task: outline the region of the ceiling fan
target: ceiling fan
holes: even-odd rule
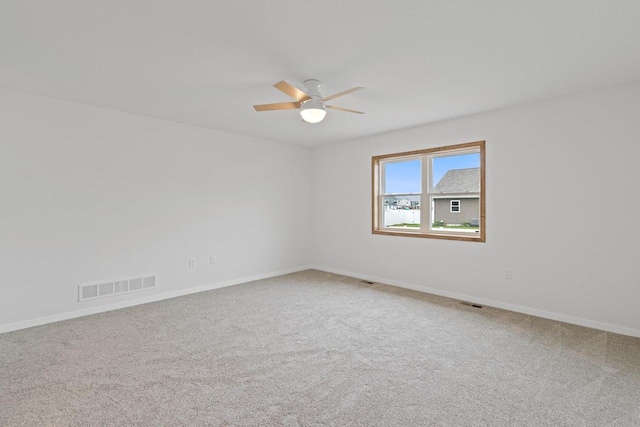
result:
[[[304,81],[305,92],[285,81],[280,81],[273,86],[296,100],[293,102],[286,102],[267,104],[262,104],[253,106],[256,111],[268,111],[294,109],[300,109],[300,113],[304,121],[310,123],[317,123],[323,120],[326,114],[326,108],[359,114],[365,114],[363,112],[335,106],[325,105],[325,102],[354,92],[365,88],[357,87],[325,97],[320,94],[321,81],[313,79]]]

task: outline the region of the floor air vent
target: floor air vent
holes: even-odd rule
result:
[[[460,303],[463,305],[464,305],[471,307],[480,309],[485,307],[479,304],[471,303],[472,302],[461,301]]]
[[[365,280],[362,280],[359,282],[369,284],[374,284],[374,282]]]
[[[128,293],[155,288],[157,287],[157,275],[147,275],[149,276],[136,277],[86,284],[82,284],[78,286],[78,302],[94,299]]]

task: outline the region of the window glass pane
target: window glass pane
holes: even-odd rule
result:
[[[384,165],[385,169],[384,193],[421,193],[421,159],[413,159],[409,160],[396,162],[389,162]]]
[[[434,195],[431,199],[431,217],[432,229],[437,230],[447,230],[474,233],[478,233],[480,229],[480,199],[477,197],[470,197],[453,200],[441,195]],[[459,201],[459,203],[454,202]]]
[[[413,196],[408,195],[406,196],[388,196],[384,197],[383,216],[383,226],[386,228],[398,228],[420,230],[420,196],[417,195]]]
[[[431,175],[432,179],[434,193],[455,193],[476,192],[480,192],[480,153],[473,153],[469,154],[438,157],[433,158]]]

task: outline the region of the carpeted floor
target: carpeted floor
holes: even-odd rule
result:
[[[311,270],[274,278],[0,335],[0,426],[108,425],[323,426],[640,426],[640,339],[622,336],[496,309],[468,307],[452,300]]]

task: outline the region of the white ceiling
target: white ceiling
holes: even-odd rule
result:
[[[278,0],[265,1],[219,0],[1,0],[0,5],[0,87],[37,94],[253,136],[311,146],[355,138],[576,92],[640,81],[640,0],[409,0],[405,1],[337,0],[310,1]],[[367,112],[359,115],[330,110],[324,122],[314,125],[302,123],[296,110],[256,113],[251,105],[291,100],[271,85],[283,79],[303,89],[302,82],[311,77],[323,81],[325,95],[362,85],[367,89],[335,100],[331,104]]]

